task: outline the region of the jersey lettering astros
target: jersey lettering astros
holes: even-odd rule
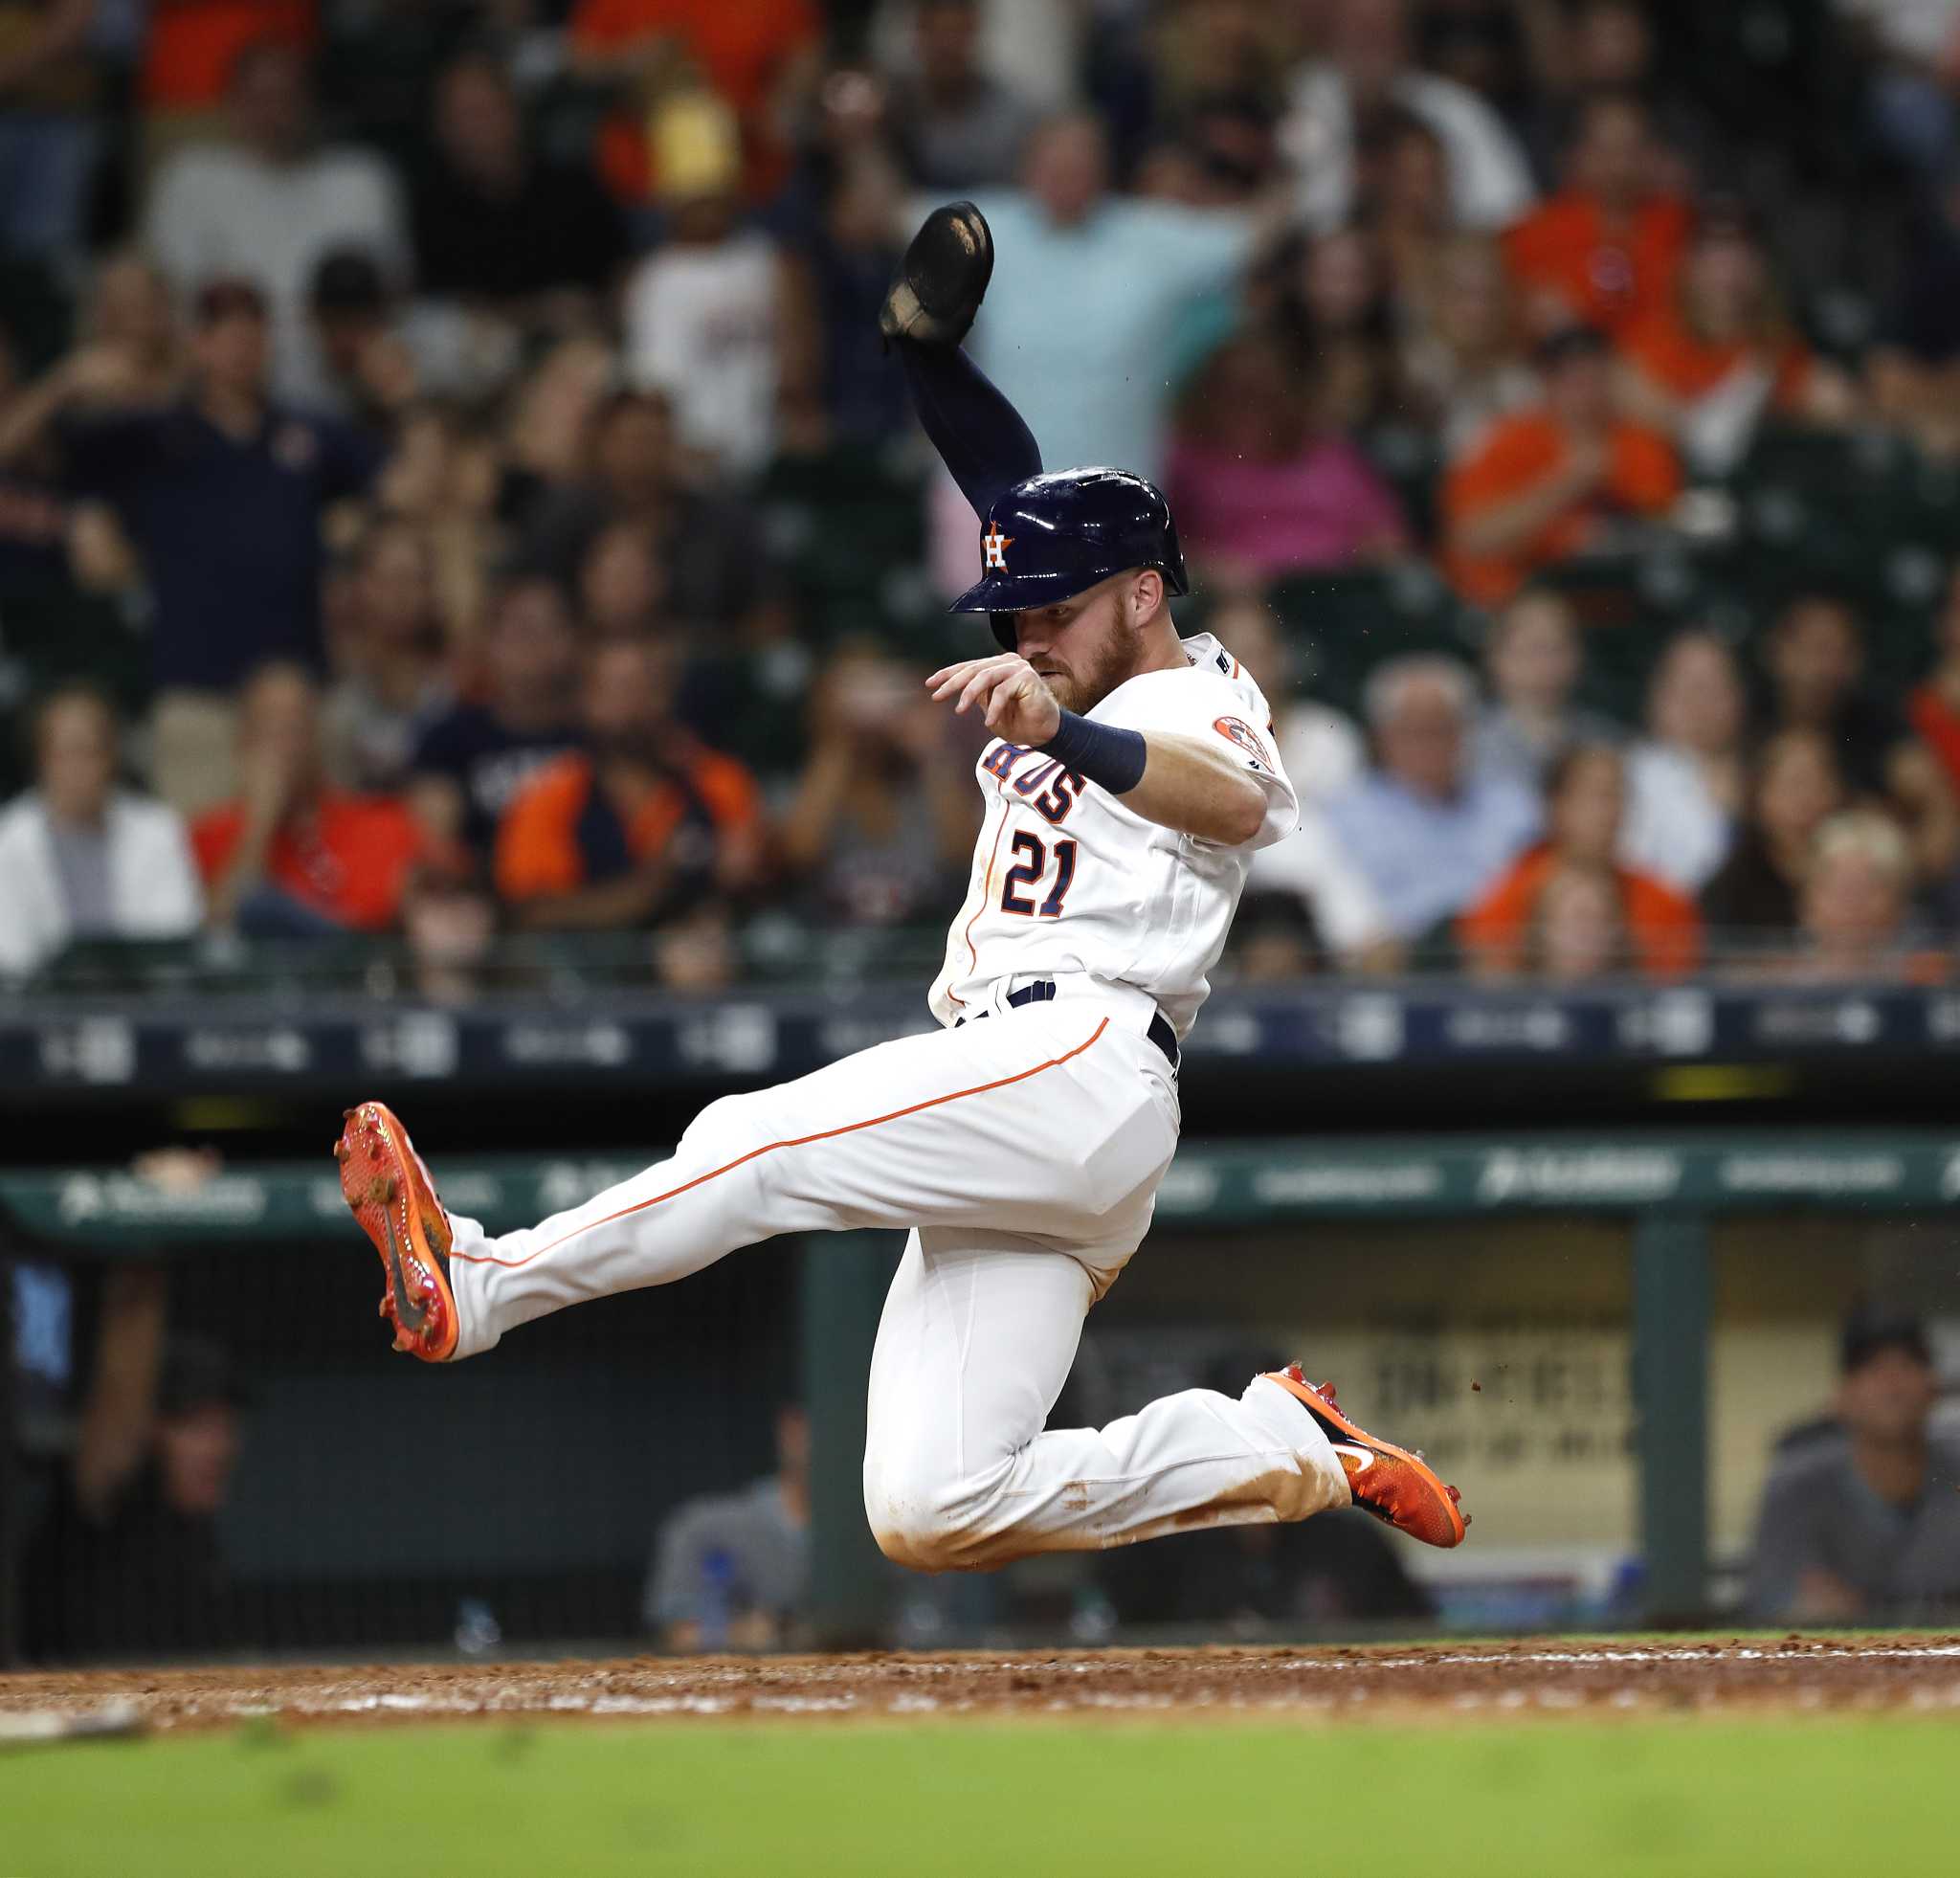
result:
[[[1182,1040],[1209,992],[1208,976],[1224,944],[1254,851],[1292,835],[1299,822],[1298,801],[1277,757],[1269,707],[1253,678],[1208,634],[1183,640],[1189,666],[1142,674],[1120,685],[1087,714],[1096,723],[1218,742],[1265,791],[1268,815],[1253,839],[1234,847],[1181,834],[1146,819],[1041,751],[995,739],[982,753],[975,772],[987,802],[968,895],[950,928],[945,963],[930,995],[931,1010],[947,1025],[982,1007],[998,980],[1081,974],[1147,993]]]

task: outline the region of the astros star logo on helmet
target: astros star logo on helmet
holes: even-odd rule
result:
[[[984,564],[987,568],[1006,570],[1007,564],[1005,550],[1015,538],[1003,535],[996,521],[990,525],[989,532],[983,537]]]

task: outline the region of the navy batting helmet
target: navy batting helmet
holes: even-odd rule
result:
[[[982,535],[982,579],[954,601],[952,612],[990,612],[996,638],[1009,650],[1015,648],[1012,615],[1062,601],[1113,575],[1143,566],[1159,570],[1170,593],[1185,594],[1190,587],[1175,525],[1164,493],[1143,477],[1111,467],[1086,467],[1036,475],[1010,487],[990,506]]]

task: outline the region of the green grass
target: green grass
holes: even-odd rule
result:
[[[1335,1723],[979,1721],[426,1726],[285,1733],[275,1729],[32,1750],[0,1757],[0,1878],[342,1878],[610,1877],[613,1874],[867,1874],[984,1873],[992,1878],[1289,1873],[1302,1878],[1499,1878],[1735,1874],[1742,1878],[1949,1875],[1960,1868],[1960,1812],[1952,1803],[1960,1728],[1927,1717],[1529,1721],[1344,1729]]]

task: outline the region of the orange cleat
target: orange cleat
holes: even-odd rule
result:
[[[379,1309],[395,1327],[394,1348],[429,1362],[448,1361],[457,1342],[457,1309],[446,1268],[454,1231],[427,1171],[399,1120],[384,1104],[369,1101],[345,1112],[345,1128],[335,1149],[344,1197],[381,1257],[387,1280]]]
[[[1470,1519],[1459,1509],[1459,1489],[1444,1484],[1417,1455],[1366,1434],[1340,1411],[1332,1384],[1309,1385],[1297,1363],[1267,1376],[1301,1400],[1327,1436],[1346,1471],[1354,1504],[1423,1543],[1446,1549],[1461,1543]]]

